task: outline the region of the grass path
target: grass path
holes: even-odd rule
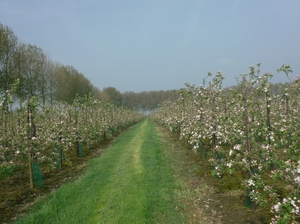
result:
[[[254,223],[266,223],[262,210],[253,211],[244,206],[245,193],[235,186],[236,175],[220,179],[212,178],[211,173],[211,164],[207,161],[203,161],[200,155],[187,148],[174,136],[164,128],[153,123],[147,118],[124,133],[112,142],[111,147],[104,150],[102,154],[97,158],[90,160],[86,170],[76,181],[64,185],[46,197],[40,199],[25,217],[21,217],[16,223],[45,224],[67,224],[71,223],[90,224],[102,223],[107,224],[151,224],[187,224]]]
[[[120,223],[124,224],[145,223],[187,223],[185,216],[176,208],[180,207],[175,192],[181,191],[182,186],[175,180],[173,170],[171,167],[171,160],[166,155],[154,124],[147,118],[142,122],[134,126],[128,131],[114,141],[111,147],[105,150],[101,156],[90,161],[87,171],[76,182],[67,184],[63,186],[45,198],[40,200],[34,208],[31,214],[18,221],[17,223],[81,223]]]

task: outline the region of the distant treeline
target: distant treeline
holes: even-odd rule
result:
[[[179,95],[178,93],[170,90],[164,91],[160,90],[162,91],[152,91],[146,92],[146,91],[138,93],[130,92],[126,92],[122,94],[124,103],[125,106],[131,109],[137,110],[144,113],[147,112],[152,112],[163,102],[167,100],[174,100],[178,99]]]
[[[113,87],[108,87],[101,90],[91,84],[89,80],[81,73],[77,71],[74,67],[68,66],[53,62],[48,55],[44,53],[43,49],[34,45],[22,43],[17,38],[11,28],[0,23],[0,94],[3,95],[18,79],[18,84],[15,91],[16,98],[20,98],[25,99],[34,96],[38,96],[42,105],[56,101],[63,101],[71,104],[77,95],[82,96],[92,94],[95,98],[118,105],[141,111],[150,111],[156,108],[161,101],[169,98],[173,98],[176,94],[171,91],[154,91],[138,93],[128,92],[121,94],[118,90]]]
[[[118,90],[113,87],[107,87],[100,91],[97,97],[99,99],[106,102],[110,102],[116,105],[120,106],[124,106],[130,109],[138,111],[142,113],[149,113],[153,111],[163,102],[167,100],[176,100],[180,95],[175,91],[170,90],[162,91],[164,90],[156,91],[144,91],[139,93],[131,92],[120,93]]]
[[[23,99],[29,98],[33,96],[38,96],[40,103],[44,105],[48,103],[52,104],[55,101],[62,101],[72,104],[77,95],[80,96],[91,94],[97,99],[114,104],[118,106],[122,106],[145,113],[153,112],[163,101],[177,99],[179,94],[170,90],[151,91],[138,93],[130,92],[121,93],[115,87],[108,87],[101,90],[91,84],[89,80],[81,73],[77,71],[74,67],[68,66],[53,62],[48,55],[45,54],[42,48],[33,45],[20,42],[13,32],[11,28],[0,23],[0,95],[4,95],[5,91],[9,90],[14,83],[18,80],[18,84],[15,91],[16,98]],[[272,85],[272,91],[279,93],[284,90],[285,84],[278,83]]]

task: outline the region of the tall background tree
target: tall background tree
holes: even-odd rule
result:
[[[102,96],[108,95],[109,97],[109,102],[117,106],[121,106],[122,104],[122,94],[114,87],[108,87],[104,88],[102,92]]]
[[[42,49],[34,45],[26,44],[20,44],[17,50],[15,63],[16,67],[16,73],[15,77],[19,78],[20,82],[19,91],[19,97],[25,98],[26,97],[30,97],[42,94],[42,97],[46,97],[45,96],[47,81],[45,75],[44,65],[46,61],[46,57]]]
[[[54,80],[54,98],[59,101],[66,101],[64,102],[72,103],[76,96],[76,95],[83,96],[93,92],[93,87],[89,80],[85,78],[83,74],[79,73],[74,67],[61,65],[62,66],[56,66],[56,67],[53,74]]]
[[[87,78],[81,73],[71,66],[66,66],[55,63],[54,64],[43,51],[43,49],[34,45],[22,43],[18,42],[18,39],[10,28],[0,23],[0,92],[4,92],[9,89],[16,79],[19,79],[19,84],[16,91],[17,97],[24,99],[28,97],[37,96],[42,104],[45,106],[46,102],[61,101],[72,103],[76,95],[83,96],[93,93],[93,86]]]
[[[0,86],[0,91],[2,92],[8,89],[10,85],[14,82],[15,77],[14,76],[14,55],[15,55],[18,42],[18,38],[14,35],[13,31],[8,27],[3,25],[0,22],[0,81],[1,79]]]

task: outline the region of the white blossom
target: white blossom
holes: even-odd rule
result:
[[[295,183],[300,184],[300,176],[296,176],[298,177],[294,178]]]
[[[253,180],[251,179],[248,180],[248,185],[250,186],[254,186],[255,184]]]
[[[232,167],[232,163],[231,162],[229,163],[225,164],[230,168]]]

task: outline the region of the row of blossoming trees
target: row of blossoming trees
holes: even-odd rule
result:
[[[180,90],[180,99],[174,102],[167,101],[152,115],[155,120],[177,134],[179,138],[185,142],[192,149],[199,152],[203,158],[208,160],[214,168],[212,173],[220,179],[228,174],[243,176],[241,183],[252,202],[252,206],[261,206],[268,207],[273,214],[272,223],[288,223],[299,220],[300,192],[300,105],[299,84],[297,80],[290,83],[287,88],[283,89],[281,94],[273,94],[270,81],[272,75],[268,73],[260,75],[259,63],[257,69],[251,66],[248,74],[242,74],[235,88],[226,89],[222,88],[223,75],[219,72],[213,77],[209,74],[212,79],[208,84],[205,78],[202,86],[197,86],[186,84],[186,88]],[[278,71],[286,74],[290,79],[291,66],[283,65]]]
[[[41,183],[35,181],[35,173],[40,166],[48,170],[62,167],[64,165],[70,165],[70,158],[75,156],[82,157],[84,154],[104,141],[112,135],[118,133],[142,119],[142,115],[133,111],[96,100],[91,96],[77,97],[72,104],[57,103],[50,106],[40,106],[37,97],[32,97],[24,100],[20,100],[18,106],[14,109],[13,94],[16,86],[12,86],[11,90],[7,91],[4,95],[0,96],[0,128],[1,132],[0,139],[0,171],[12,166],[21,168],[29,167],[30,186],[33,187]]]

